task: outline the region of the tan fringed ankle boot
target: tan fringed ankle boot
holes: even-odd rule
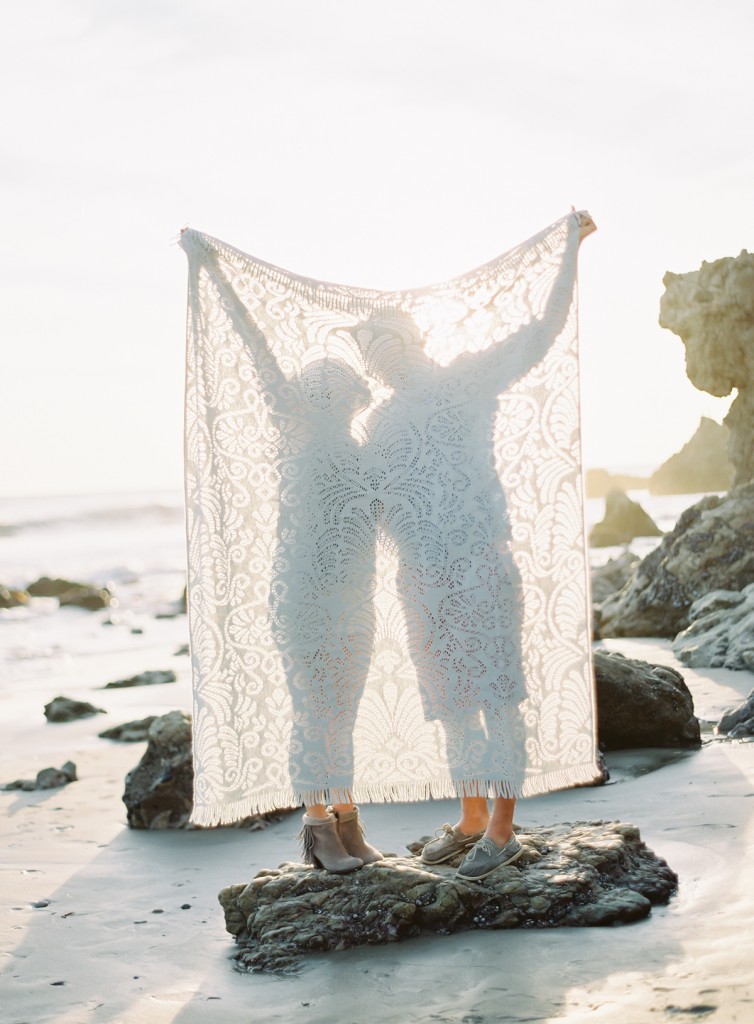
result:
[[[364,829],[359,817],[358,806],[353,811],[345,812],[332,811],[337,820],[339,836],[347,852],[353,856],[358,857],[366,865],[383,859],[382,853],[372,845],[365,841],[364,834]]]
[[[332,813],[326,819],[303,814],[303,825],[299,838],[302,842],[304,861],[333,873],[347,873],[361,867],[363,860],[348,853],[338,833],[338,821]]]

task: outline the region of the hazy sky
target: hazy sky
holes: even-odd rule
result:
[[[582,246],[580,287],[586,465],[658,464],[688,439],[703,413],[721,419],[730,403],[699,394],[685,378],[681,340],[656,325],[663,275],[753,247],[754,4],[745,0],[342,0],[30,0],[4,5],[0,43],[1,382],[0,493],[8,495],[181,486],[185,257],[171,241],[187,222],[261,258],[310,276],[374,287],[412,287],[459,274],[505,251],[576,206],[589,209],[601,229]]]

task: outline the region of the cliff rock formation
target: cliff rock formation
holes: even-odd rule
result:
[[[641,563],[622,590],[606,599],[600,608],[598,628],[601,636],[652,636],[673,638],[689,625],[689,610],[695,601],[714,590],[742,590],[754,581],[754,482],[736,489],[725,497],[707,496],[683,513],[675,527]]]
[[[754,432],[754,255],[743,250],[739,256],[720,259],[711,263],[703,262],[699,270],[683,274],[666,273],[663,280],[666,290],[661,300],[660,325],[669,329],[679,336],[685,345],[687,375],[696,387],[718,397],[728,396],[734,388],[739,391],[724,422],[730,431],[729,453],[734,472],[733,486],[738,486],[754,479],[754,445],[750,442]]]
[[[731,486],[733,473],[727,452],[729,432],[726,427],[707,417],[702,417],[699,427],[693,436],[681,450],[673,455],[654,472],[649,481],[649,489],[652,494],[675,494],[698,493],[713,491],[727,491]]]

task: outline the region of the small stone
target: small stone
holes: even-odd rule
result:
[[[175,682],[177,678],[175,673],[171,670],[153,670],[140,673],[132,677],[107,683],[104,688],[106,689],[117,688],[125,688],[139,686],[154,685],[158,685]]]
[[[34,908],[39,909],[47,907],[50,905],[50,901],[46,899],[41,899],[43,900],[38,900],[31,903],[31,906]]]
[[[59,695],[46,705],[43,711],[48,722],[66,722],[107,712],[103,709],[98,708],[88,702],[75,700]]]
[[[191,904],[186,903],[182,905],[181,905],[180,909],[184,910],[191,909]]]

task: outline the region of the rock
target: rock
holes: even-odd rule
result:
[[[179,646],[174,652],[174,656],[188,656],[190,653],[190,647],[188,643]]]
[[[642,560],[633,576],[620,592],[607,598],[600,609],[599,628],[600,636],[651,636],[672,638],[689,625],[689,611],[694,602],[713,590],[742,590],[754,581],[754,484],[736,489],[723,498],[708,496],[684,512],[672,532],[666,535],[655,550]]]
[[[200,828],[188,822],[193,808],[193,774],[191,716],[182,711],[176,710],[154,719],[148,730],[148,746],[140,762],[126,777],[123,799],[127,809],[127,819],[130,827],[140,829],[159,829]],[[248,816],[229,826],[256,831],[266,828],[272,821],[279,821],[280,811],[273,811],[267,814]],[[142,725],[138,721],[119,728]]]
[[[46,719],[50,722],[66,722],[103,713],[107,713],[104,709],[98,708],[88,702],[78,701],[62,696],[58,696],[45,706],[44,711]]]
[[[137,767],[127,774],[123,799],[127,809],[127,819],[130,827],[143,829],[184,828],[188,823],[193,804],[193,774],[191,736],[191,719],[186,713],[175,710],[157,718],[149,728],[147,749]]]
[[[107,683],[103,688],[107,689],[112,688],[122,688],[151,685],[159,685],[176,681],[176,674],[171,670],[153,670],[143,672],[132,677]]]
[[[721,667],[737,670],[754,670],[754,583],[739,591],[715,590],[694,602],[689,611],[690,625],[675,637],[672,650],[681,662],[691,667]]]
[[[416,855],[428,837],[410,846],[413,856],[391,857],[346,875],[338,875],[296,863],[285,863],[275,870],[262,870],[250,882],[227,886],[219,894],[228,932],[234,935],[239,949],[235,956],[241,969],[253,971],[289,971],[297,968],[307,954],[398,941],[425,933],[447,934],[463,930],[570,926],[604,926],[631,922],[648,916],[653,904],[666,904],[677,886],[677,876],[644,845],[634,825],[596,821],[570,823],[531,829],[519,836],[525,851],[516,864],[498,870],[479,883],[464,882],[454,875],[462,855],[442,865],[427,866]]]
[[[604,547],[628,543],[637,536],[662,536],[662,532],[639,504],[628,497],[622,490],[611,490],[606,497],[606,507],[604,519],[593,527],[589,537],[589,544],[594,547]]]
[[[29,594],[21,590],[10,589],[0,584],[0,609],[5,608],[12,608],[27,605],[29,600]]]
[[[619,557],[610,559],[606,564],[591,571],[591,589],[592,601],[593,605],[599,605],[614,593],[622,588],[633,573],[640,560],[636,554],[626,550]]]
[[[728,451],[734,472],[733,486],[738,486],[754,479],[754,446],[750,443],[754,432],[754,255],[743,249],[739,256],[720,259],[711,263],[703,262],[699,270],[683,274],[666,273],[663,280],[666,290],[661,301],[659,324],[681,337],[685,347],[687,376],[695,386],[716,396],[727,396],[735,387],[739,391],[725,421],[730,431]]]
[[[687,444],[658,468],[649,480],[649,489],[652,494],[671,494],[700,493],[712,491],[726,491],[732,486],[733,470],[727,454],[729,432],[726,427],[707,417],[702,417],[698,429]]]
[[[158,716],[149,716],[143,719],[131,721],[108,729],[98,734],[100,738],[115,740],[121,742],[141,742],[147,740],[149,729]]]
[[[606,750],[646,747],[698,748],[701,744],[699,723],[694,714],[693,698],[681,675],[673,669],[626,658],[617,653],[598,650],[594,652],[600,746]]]
[[[42,577],[28,585],[27,591],[31,596],[52,597],[57,597],[61,606],[67,605],[80,607],[90,610],[97,610],[109,606],[112,601],[112,596],[109,590],[94,585],[57,578]]]
[[[50,767],[39,771],[35,780],[21,779],[5,784],[0,788],[7,790],[19,789],[25,791],[32,791],[42,789],[58,788],[77,780],[76,768],[75,763],[68,761],[59,769]]]
[[[612,490],[626,491],[631,490],[645,490],[648,485],[648,478],[623,474],[614,474],[605,469],[587,469],[585,477],[587,498],[604,498]]]
[[[748,736],[754,736],[754,690],[752,690],[744,701],[734,709],[726,711],[715,729],[715,733],[727,735],[731,738],[738,738]]]

